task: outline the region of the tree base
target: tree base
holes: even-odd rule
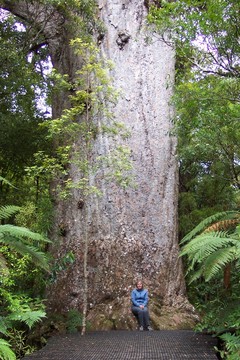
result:
[[[135,316],[131,313],[131,306],[129,302],[121,299],[121,303],[118,299],[107,304],[102,304],[94,306],[89,312],[87,319],[90,324],[91,330],[136,330],[138,326]],[[199,321],[199,317],[194,308],[187,300],[182,301],[180,305],[168,306],[170,305],[161,305],[156,300],[152,299],[149,307],[151,326],[156,330],[168,330],[193,329]]]

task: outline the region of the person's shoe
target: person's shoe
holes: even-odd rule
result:
[[[140,325],[139,330],[139,331],[143,331],[144,330],[142,325],[141,327]]]
[[[149,331],[153,331],[153,330],[150,325],[149,327],[148,325],[147,330]]]

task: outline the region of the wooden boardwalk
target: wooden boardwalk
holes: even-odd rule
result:
[[[195,333],[189,330],[173,331],[169,330],[157,331],[130,331],[120,330],[118,331],[108,331],[90,332],[83,336],[76,334],[62,335],[51,338],[45,347],[29,356],[25,357],[24,360],[188,360],[200,360],[204,359],[213,360],[218,360],[214,348],[216,341],[211,336]]]

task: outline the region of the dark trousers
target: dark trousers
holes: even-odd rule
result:
[[[134,314],[137,319],[139,326],[141,326],[146,329],[149,325],[149,314],[147,306],[142,309],[138,307],[134,306],[132,306],[132,313]]]

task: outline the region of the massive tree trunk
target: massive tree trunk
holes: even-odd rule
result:
[[[130,292],[137,278],[141,277],[151,296],[150,300],[151,316],[156,327],[180,327],[186,324],[186,308],[183,316],[171,316],[176,309],[183,308],[187,304],[183,271],[181,262],[178,257],[177,224],[177,208],[178,186],[176,150],[176,139],[172,134],[172,125],[173,109],[171,105],[171,97],[173,92],[175,55],[174,49],[167,45],[156,33],[152,33],[146,26],[147,9],[143,0],[99,0],[99,16],[104,22],[106,31],[99,45],[102,54],[113,61],[115,66],[111,73],[114,87],[121,90],[117,105],[112,110],[116,120],[124,123],[131,134],[126,143],[130,148],[137,188],[124,190],[114,184],[109,184],[104,181],[104,168],[101,173],[103,180],[95,179],[103,194],[100,198],[93,196],[80,206],[81,192],[75,189],[71,200],[56,203],[56,219],[53,252],[56,259],[61,259],[68,251],[74,251],[76,262],[66,270],[59,273],[56,282],[48,290],[49,310],[63,312],[75,307],[82,312],[84,287],[83,269],[84,245],[87,227],[88,247],[88,318],[96,329],[115,328],[130,328],[135,325],[129,311],[130,299]],[[71,79],[82,61],[69,47],[69,35],[62,16],[53,8],[48,7],[48,12],[54,10],[42,30],[48,42],[54,66],[62,73],[68,73]],[[41,26],[40,17],[33,16],[34,11],[26,8],[26,2],[5,1],[5,7],[21,17],[34,19],[36,26]],[[106,154],[113,146],[113,141],[105,137],[98,137],[95,143],[95,155]],[[66,97],[55,99],[53,113],[58,117],[67,103]],[[69,170],[72,180],[79,181],[80,173],[73,163]],[[64,232],[59,236],[59,225],[64,226]]]

